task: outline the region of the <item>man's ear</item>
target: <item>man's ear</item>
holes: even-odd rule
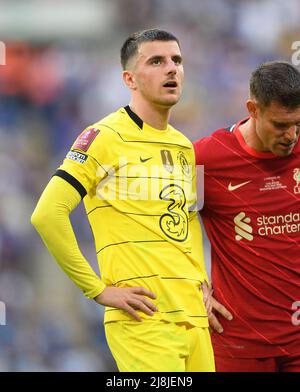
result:
[[[134,74],[133,72],[129,70],[125,70],[124,72],[123,70],[123,79],[126,85],[129,89],[136,90],[136,84]]]
[[[256,101],[252,99],[248,99],[246,103],[246,106],[249,114],[251,118],[257,119],[257,115],[259,110],[258,105]]]

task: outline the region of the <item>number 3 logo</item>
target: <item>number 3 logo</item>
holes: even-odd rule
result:
[[[188,217],[184,209],[186,203],[186,199],[184,191],[180,186],[174,184],[170,184],[163,188],[159,195],[160,199],[171,202],[168,207],[168,213],[162,215],[160,219],[160,227],[164,234],[170,238],[176,241],[181,242],[185,241],[188,235]]]

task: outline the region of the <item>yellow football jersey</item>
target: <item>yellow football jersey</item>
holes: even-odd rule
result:
[[[169,125],[166,130],[157,130],[145,123],[127,106],[108,116],[84,130],[75,142],[63,163],[55,173],[75,187],[83,198],[86,211],[94,237],[101,277],[105,285],[121,287],[143,286],[156,293],[157,299],[153,301],[158,309],[153,318],[169,321],[184,322],[203,327],[208,325],[207,316],[202,299],[201,284],[207,277],[203,260],[202,239],[196,211],[192,211],[196,202],[195,163],[193,147],[190,141],[182,134]],[[129,315],[122,310],[106,307],[105,312],[105,322],[130,319]],[[191,235],[193,231],[200,235],[197,239]],[[139,311],[141,317],[148,318],[148,316]]]

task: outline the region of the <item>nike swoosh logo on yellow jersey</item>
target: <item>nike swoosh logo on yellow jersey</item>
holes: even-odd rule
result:
[[[229,191],[233,191],[251,182],[253,180],[250,180],[236,185],[232,185],[231,182],[229,183],[228,188]]]
[[[143,163],[147,162],[149,160],[153,158],[151,157],[142,159],[144,158],[140,157],[140,161]]]

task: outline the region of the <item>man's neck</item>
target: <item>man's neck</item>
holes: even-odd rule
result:
[[[132,100],[129,105],[132,111],[136,114],[146,123],[152,127],[159,130],[164,130],[167,128],[170,115],[171,108],[161,108],[156,106],[143,103],[138,103]]]
[[[253,149],[257,151],[263,151],[260,141],[257,136],[256,133],[256,127],[254,119],[250,117],[248,121],[239,126],[239,129],[242,134],[246,144]]]

